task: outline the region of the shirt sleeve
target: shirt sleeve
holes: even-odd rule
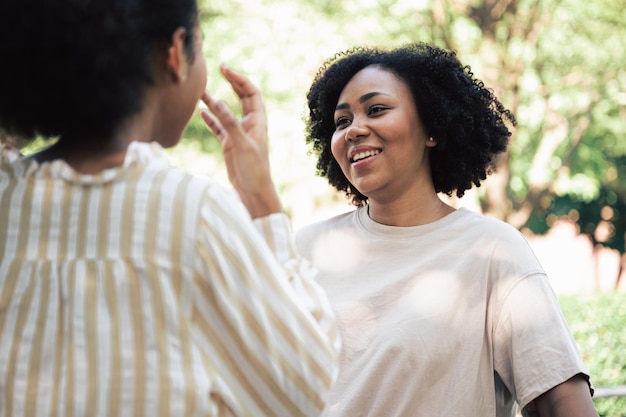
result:
[[[317,416],[324,409],[327,393],[337,376],[340,339],[334,314],[324,293],[314,282],[315,271],[295,250],[290,225],[285,215],[276,214],[257,220],[258,231],[242,206],[229,196],[209,190],[200,211],[196,242],[195,287],[193,319],[199,345],[206,354],[219,378],[211,395],[218,398],[229,410],[229,415],[244,416]]]
[[[544,273],[533,273],[518,279],[512,286],[505,299],[494,332],[494,363],[496,371],[523,409],[536,398],[552,388],[578,374],[583,374],[589,379],[575,342],[562,313],[556,296]]]

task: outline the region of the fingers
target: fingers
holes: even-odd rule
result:
[[[205,123],[209,128],[210,130],[221,142],[225,137],[226,132],[222,128],[221,126],[206,109],[202,109],[200,114]]]
[[[231,85],[233,89],[240,99],[241,99],[255,95],[260,95],[258,90],[252,82],[246,77],[232,69],[224,64],[220,64],[220,71],[224,77]]]
[[[210,95],[205,91],[200,99],[207,105],[207,109],[201,109],[200,114],[203,120],[214,135],[221,141],[224,139],[226,132],[223,128],[220,122],[210,113],[208,109],[216,108],[217,105]]]
[[[259,90],[248,78],[232,69],[224,64],[220,64],[220,71],[226,80],[230,83],[233,90],[240,99],[244,116],[253,112],[264,112],[262,98]]]
[[[237,140],[241,139],[245,134],[242,129],[241,125],[230,109],[224,102],[214,100],[206,90],[200,99],[207,105],[209,111],[205,110],[201,110],[201,117],[215,136],[222,142],[227,136]]]
[[[206,90],[201,99],[209,108],[200,112],[202,118],[214,135],[225,145],[224,141],[228,138],[232,138],[231,145],[241,144],[247,140],[252,142],[267,143],[267,127],[264,109],[260,92],[249,79],[224,65],[220,65],[220,70],[225,79],[230,83],[233,90],[240,99],[243,116],[240,122],[225,102],[214,100]]]

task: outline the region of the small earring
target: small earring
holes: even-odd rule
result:
[[[429,137],[428,141],[429,140],[431,142],[435,141],[434,140],[433,137]]]

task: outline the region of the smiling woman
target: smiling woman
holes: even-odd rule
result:
[[[518,403],[526,416],[597,416],[593,408],[589,378],[545,272],[522,235],[511,226],[464,209],[457,210],[440,200],[438,193],[462,195],[473,186],[478,186],[494,168],[494,159],[506,149],[510,133],[506,122],[515,123],[514,117],[453,53],[420,43],[391,50],[359,48],[336,55],[321,68],[308,93],[309,114],[306,139],[317,155],[317,172],[328,179],[330,184],[348,196],[357,209],[305,228],[296,235],[299,248],[320,270],[318,281],[325,288],[338,315],[344,343],[340,376],[323,415],[328,417],[499,416],[513,416]]]

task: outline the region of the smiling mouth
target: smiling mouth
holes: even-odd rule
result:
[[[376,155],[380,153],[380,150],[370,150],[362,152],[361,152],[355,155],[351,158],[351,162],[354,163],[359,161]]]

